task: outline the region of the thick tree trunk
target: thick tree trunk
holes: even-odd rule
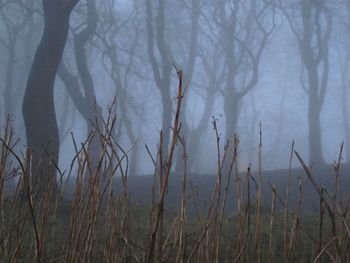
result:
[[[323,106],[328,83],[329,65],[328,59],[329,53],[329,40],[331,35],[332,23],[332,16],[326,10],[323,14],[327,21],[323,22],[320,19],[324,10],[322,9],[316,4],[311,1],[302,1],[301,10],[303,30],[298,38],[301,51],[301,59],[307,71],[308,81],[308,87],[304,89],[307,91],[309,105],[308,105],[309,141],[309,155],[310,161],[317,167],[321,167],[325,164],[322,153],[322,141],[320,119],[320,115],[322,107]],[[314,37],[316,41],[316,48],[313,42]]]
[[[320,116],[321,108],[319,100],[320,100],[318,93],[320,89],[320,84],[318,78],[318,72],[317,68],[318,66],[312,59],[309,54],[305,55],[304,53],[304,62],[306,66],[308,74],[308,92],[309,90],[308,99],[308,117],[309,131],[308,135],[309,145],[309,153],[310,163],[314,163],[315,166],[323,166],[325,163],[323,158],[322,149],[322,140],[321,131]]]
[[[204,136],[206,131],[210,124],[211,113],[214,103],[214,92],[209,92],[206,101],[204,110],[201,118],[198,125],[195,129],[190,132],[188,147],[187,148],[189,152],[188,153],[188,158],[187,167],[189,172],[193,171],[195,167],[196,161],[200,158],[198,158],[200,154],[199,152],[203,137]]]
[[[132,176],[136,176],[138,171],[137,172],[137,167],[139,159],[139,152],[137,142],[129,155],[131,156],[129,159],[129,169],[128,174]],[[131,119],[124,115],[123,120],[127,133],[130,143],[135,143],[137,140],[137,138],[132,127],[132,124],[130,120]],[[126,108],[124,104],[122,108],[121,114],[126,114]],[[125,102],[121,102],[122,105]]]
[[[162,111],[163,111],[162,116],[162,120],[163,140],[163,154],[167,154],[169,146],[170,140],[170,136],[172,115],[172,102],[170,98],[170,78],[169,80],[161,81],[165,84],[160,87],[165,87],[161,89],[162,107]]]
[[[184,83],[186,83],[187,91],[185,95],[187,97],[188,91],[191,87],[191,83],[194,72],[197,55],[198,47],[198,39],[200,8],[200,0],[191,0],[191,30],[189,46],[189,53],[187,61],[187,65],[185,68]],[[182,103],[182,109],[183,115],[181,116],[182,130],[183,135],[191,141],[191,149],[195,151],[190,155],[187,152],[187,169],[190,173],[192,167],[194,163],[195,157],[199,148],[200,138],[203,136],[201,135],[192,139],[191,137],[192,133],[196,133],[198,135],[197,129],[195,127],[194,131],[190,131],[188,122],[186,119],[186,114],[188,102],[190,100],[184,99]],[[176,159],[175,174],[184,174],[184,156],[182,147],[177,149]],[[196,145],[192,145],[193,141]],[[202,135],[204,132],[202,129]]]
[[[68,93],[74,104],[76,108],[84,119],[87,120],[89,119],[89,113],[90,109],[80,89],[79,82],[78,78],[69,71],[66,66],[64,62],[65,61],[62,61],[58,69],[57,73],[60,78],[64,84]]]
[[[232,162],[233,158],[235,158],[233,149],[234,145],[234,139],[236,134],[238,136],[237,132],[237,128],[240,111],[240,105],[241,97],[238,95],[231,94],[231,96],[226,96],[224,100],[225,124],[225,141],[221,141],[221,147],[229,141],[229,148],[226,154],[226,157],[222,171],[224,175],[228,175],[230,170],[230,166]]]
[[[232,144],[234,137],[234,136],[237,132],[237,127],[239,115],[240,107],[240,97],[236,96],[232,95],[234,96],[227,96],[224,100],[225,121],[226,122],[225,129],[225,144],[229,139]]]
[[[309,129],[308,137],[309,135],[309,149],[310,163],[314,163],[314,165],[319,166],[320,166],[324,165],[324,161],[322,153],[321,135],[320,114],[317,105],[313,105],[311,102],[309,105],[308,115]]]
[[[31,175],[37,177],[39,188],[39,193],[43,191],[46,184],[51,181],[55,183],[55,175],[54,168],[49,172],[48,166],[50,162],[56,164],[58,163],[59,153],[59,136],[54,105],[54,83],[56,74],[63,52],[69,28],[69,17],[71,12],[77,1],[43,0],[44,16],[45,25],[43,33],[39,44],[37,48],[27,82],[22,108],[26,131],[27,146],[32,149]]]

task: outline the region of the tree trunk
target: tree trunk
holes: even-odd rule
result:
[[[209,91],[206,100],[205,107],[201,118],[198,125],[195,129],[190,132],[189,141],[189,143],[187,149],[189,150],[188,155],[188,160],[187,164],[188,170],[190,173],[192,171],[197,160],[200,159],[199,152],[203,137],[209,126],[211,117],[211,113],[214,103],[214,99],[215,99],[214,95],[215,91],[211,91],[210,93]]]
[[[163,140],[163,153],[166,154],[168,153],[169,144],[170,140],[171,123],[172,117],[172,102],[170,98],[170,80],[171,79],[167,80],[161,82],[165,84],[159,87],[165,87],[161,89],[162,107],[163,114],[162,115],[162,120]]]
[[[68,93],[74,104],[76,108],[84,119],[87,120],[89,119],[89,107],[80,89],[79,82],[78,78],[69,71],[66,66],[64,62],[65,61],[62,61],[59,66],[58,71],[57,73],[60,78],[64,84]]]
[[[136,176],[138,171],[137,172],[137,167],[139,159],[139,153],[138,146],[137,142],[134,146],[134,147],[130,153],[131,158],[129,160],[129,169],[128,174],[132,176]],[[132,127],[132,124],[130,120],[131,119],[126,116],[122,116],[123,120],[128,137],[131,144],[136,142],[137,140],[137,138]],[[125,105],[123,105],[123,109],[121,112],[121,114],[126,114],[126,110]],[[124,102],[120,102],[123,104],[124,104]]]
[[[302,1],[301,7],[302,23],[302,33],[298,36],[301,52],[300,52],[302,61],[307,71],[308,81],[308,87],[304,89],[307,91],[309,105],[308,105],[309,141],[309,154],[310,162],[314,163],[316,167],[321,167],[325,164],[322,153],[322,141],[320,119],[320,115],[322,107],[323,106],[328,83],[329,65],[329,50],[329,40],[331,35],[332,23],[332,15],[326,12],[323,13],[327,21],[323,22],[320,19],[324,10],[322,9],[316,4],[311,1]],[[313,37],[316,41],[316,48],[313,42]]]
[[[225,141],[221,142],[221,146],[229,141],[229,147],[226,154],[226,157],[222,171],[224,175],[228,175],[230,170],[230,166],[233,158],[235,158],[233,149],[234,145],[234,140],[236,133],[237,135],[237,130],[238,120],[240,112],[240,104],[241,96],[232,94],[233,95],[225,97],[224,101],[225,123],[226,121],[225,128]]]
[[[229,139],[232,144],[234,136],[237,132],[237,127],[239,115],[240,107],[240,97],[238,96],[232,95],[234,96],[229,96],[225,97],[224,101],[225,121],[226,122],[225,129],[225,144]]]
[[[147,50],[151,65],[153,74],[158,90],[160,91],[162,103],[162,120],[163,142],[163,153],[167,155],[170,140],[170,136],[172,108],[172,103],[170,95],[171,75],[171,70],[172,68],[170,60],[171,57],[170,50],[167,45],[165,39],[165,1],[158,1],[158,10],[156,18],[156,30],[154,30],[153,25],[152,4],[152,0],[146,0],[146,14],[147,36]],[[158,49],[160,56],[160,62],[157,61],[154,49]],[[154,38],[156,35],[156,46],[154,43]]]
[[[310,163],[312,163],[317,166],[323,166],[325,162],[324,161],[322,153],[321,134],[320,116],[320,112],[317,108],[319,107],[309,102],[308,116],[309,128],[309,134],[308,132],[309,140],[309,149]]]
[[[97,22],[98,18],[96,8],[96,0],[87,0],[87,23],[86,27],[74,36],[74,46],[76,62],[77,68],[85,95],[86,104],[88,105],[89,109],[88,114],[89,118],[85,120],[88,132],[96,131],[95,127],[100,125],[98,122],[104,117],[102,116],[103,112],[101,106],[97,103],[95,94],[94,85],[87,59],[87,44],[89,40],[96,34],[97,26]],[[89,152],[93,167],[97,168],[101,147],[100,135],[97,130],[90,144],[89,148]]]
[[[69,18],[71,11],[77,2],[77,0],[72,1],[50,0],[43,0],[44,18],[44,30],[39,44],[36,50],[34,58],[28,78],[22,108],[25,125],[27,142],[27,146],[32,149],[31,176],[37,176],[39,191],[42,192],[48,182],[56,182],[54,168],[49,175],[48,165],[51,162],[58,165],[59,151],[59,136],[54,105],[54,83],[56,74],[62,55],[65,45],[69,28]]]
[[[304,54],[304,63],[306,67],[308,74],[308,118],[309,130],[308,134],[309,146],[309,153],[310,163],[313,163],[317,166],[323,166],[325,163],[323,158],[322,149],[322,141],[320,120],[320,116],[321,108],[319,100],[320,100],[318,93],[319,93],[320,86],[318,78],[318,66],[312,58],[310,54]]]

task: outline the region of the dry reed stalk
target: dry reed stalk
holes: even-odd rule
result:
[[[315,263],[320,262],[321,258],[321,257],[332,244],[333,243],[336,241],[337,237],[335,237],[330,241],[321,249],[316,257],[313,262]],[[335,261],[335,260],[332,262],[337,262],[339,261]]]
[[[328,198],[332,201],[336,210],[335,212],[339,215],[339,217],[335,216],[335,218],[339,221],[341,221],[341,225],[338,227],[342,228],[337,232],[339,233],[337,237],[338,241],[337,242],[339,246],[340,254],[337,260],[340,260],[340,262],[346,262],[350,258],[350,254],[347,254],[350,248],[350,238],[349,217],[348,212],[350,201],[350,193],[348,196],[347,200],[343,206],[342,205],[337,203],[334,199],[334,195],[330,194],[325,188],[325,193]]]
[[[190,263],[192,259],[193,258],[195,253],[199,247],[202,242],[202,241],[205,237],[205,235],[207,235],[209,229],[213,221],[211,220],[208,221],[210,222],[207,222],[205,227],[202,232],[199,238],[195,244],[192,250],[189,255],[188,260],[187,258],[187,263]],[[199,256],[199,253],[198,254]],[[198,263],[198,260],[197,261]]]
[[[212,225],[211,231],[205,233],[205,239],[203,239],[204,243],[202,245],[203,252],[205,256],[207,262],[214,261],[218,260],[216,253],[216,249],[218,224],[218,212],[221,196],[222,172],[222,165],[220,147],[220,138],[217,126],[216,120],[213,115],[212,120],[213,128],[215,132],[216,140],[217,158],[216,163],[217,161],[217,170],[216,181],[211,197],[209,204],[207,215],[206,224],[204,225]],[[226,155],[224,154],[223,160],[224,160]],[[208,223],[212,221],[214,223]]]
[[[78,166],[75,185],[75,189],[73,197],[72,206],[71,204],[70,224],[69,229],[63,247],[64,255],[63,262],[68,262],[70,258],[74,263],[74,256],[73,258],[74,253],[72,250],[76,245],[76,240],[80,238],[78,236],[77,238],[79,226],[78,228],[78,224],[82,222],[80,217],[83,202],[84,198],[83,190],[86,161],[84,157],[83,150],[85,146],[91,139],[91,133],[82,145],[81,149],[78,149],[74,136],[71,134],[74,147],[76,155],[71,164],[71,170],[76,162]]]
[[[9,178],[6,174],[10,152],[6,146],[7,145],[8,145],[13,149],[14,146],[10,146],[12,141],[13,131],[12,133],[12,128],[10,126],[10,116],[8,113],[5,126],[4,137],[3,141],[1,138],[1,147],[0,170],[0,201],[1,219],[2,225],[1,223],[0,232],[0,233],[2,237],[6,230],[5,227],[5,215],[4,208],[5,196],[4,185],[5,183]],[[4,238],[3,243],[4,241],[4,249],[2,253],[3,253],[6,258],[8,257],[9,253],[9,247],[8,249],[9,242],[8,238]],[[1,252],[1,248],[0,246],[0,250]]]
[[[107,191],[108,186],[112,187],[111,185],[112,179],[116,171],[120,168],[122,174],[123,170],[120,167],[122,161],[129,151],[122,151],[123,155],[120,158],[114,149],[112,130],[115,123],[115,118],[111,117],[111,111],[110,111],[106,122],[104,122],[104,132],[98,131],[91,133],[86,141],[81,146],[81,150],[78,150],[73,134],[72,136],[76,154],[73,160],[78,166],[75,193],[73,197],[71,218],[68,233],[63,246],[64,255],[63,262],[69,261],[74,262],[83,259],[88,261],[92,261],[94,257],[94,244],[97,237],[97,222],[99,213],[104,195]],[[96,132],[100,137],[101,146],[99,155],[99,159],[93,160],[90,158],[89,149],[94,136],[96,136]],[[107,209],[109,218],[114,215],[112,200],[109,195]],[[123,178],[123,190],[124,203],[126,203],[125,192],[125,178]],[[116,239],[113,234],[109,244],[112,246]],[[125,214],[126,209],[124,205],[124,215],[121,220],[125,222]],[[111,228],[117,229],[116,225],[111,224]],[[70,174],[74,165],[72,162],[69,174]],[[112,257],[111,252],[108,257]],[[112,191],[110,187],[110,195]],[[87,179],[85,186],[85,179]]]
[[[251,236],[251,184],[251,179],[254,183],[255,187],[255,191],[257,191],[257,184],[254,178],[251,174],[251,168],[252,167],[248,166],[247,172],[244,184],[244,192],[245,192],[245,188],[247,191],[247,199],[243,217],[241,224],[241,228],[240,232],[241,232],[242,245],[243,249],[242,248],[242,253],[244,253],[248,242],[251,241],[250,234]],[[247,224],[247,228],[245,236],[244,234],[245,229],[245,224]],[[245,193],[244,193],[243,194],[242,199],[243,197]]]
[[[176,258],[176,262],[184,263],[185,261],[185,247],[186,225],[186,218],[187,196],[187,155],[185,138],[180,136],[178,137],[180,143],[181,143],[183,151],[183,160],[184,164],[183,169],[184,169],[183,173],[182,182],[181,205],[180,210],[180,225],[179,234],[178,241],[179,239],[178,252]]]
[[[340,178],[339,174],[340,172],[341,162],[343,158],[343,153],[344,143],[341,143],[341,144],[340,148],[337,162],[334,162],[334,167],[336,175],[335,176],[335,182],[334,199],[336,203],[338,201],[338,197],[341,201],[341,195],[340,197],[341,192],[340,185]],[[335,208],[334,206],[333,212],[335,212]]]
[[[241,194],[241,179],[239,174],[238,165],[238,160],[237,162],[238,156],[238,152],[236,152],[236,156],[234,164],[236,179],[235,177],[236,193],[237,211],[239,217],[241,222],[242,212],[242,207],[243,197]],[[238,136],[235,136],[235,144],[239,145],[239,141]]]
[[[161,196],[163,189],[164,185],[164,176],[163,149],[163,145],[164,147],[163,139],[163,135],[162,131],[160,137],[159,154],[159,159],[158,180],[159,183],[158,188],[158,193],[159,197]],[[160,262],[162,254],[163,232],[164,215],[164,211],[161,211],[159,215],[159,230],[156,235],[157,240],[157,244],[156,251],[157,249],[156,257],[157,255],[156,261]],[[165,192],[168,189],[164,189]],[[157,213],[156,216],[158,216]],[[169,146],[164,146],[167,147]]]
[[[164,170],[164,177],[161,190],[159,201],[157,205],[155,222],[153,225],[153,229],[150,237],[150,241],[146,259],[146,262],[151,262],[152,257],[154,249],[156,238],[158,232],[159,226],[160,221],[163,216],[164,202],[165,195],[167,190],[168,181],[170,176],[172,162],[175,149],[179,135],[181,127],[180,122],[180,117],[181,103],[183,98],[182,75],[182,71],[177,70],[177,73],[179,81],[177,96],[177,102],[174,123],[172,129],[172,137],[169,151],[166,158]]]
[[[343,225],[346,231],[345,232],[347,236],[347,238],[350,238],[350,228],[347,221],[349,216],[348,212],[350,203],[350,194],[349,194],[344,206],[342,207],[341,208],[333,198],[334,198],[325,188],[325,192],[328,198],[334,203],[336,210],[337,214],[338,213],[342,220]]]
[[[298,159],[306,173],[308,178],[317,192],[320,198],[324,197],[323,196],[321,189],[313,177],[311,173],[311,171],[305,164],[303,160],[296,150],[295,153]],[[338,236],[337,232],[336,219],[335,215],[330,205],[326,199],[323,199],[323,202],[330,218],[332,226],[332,238]],[[340,256],[340,246],[339,241],[335,243],[336,247],[336,258],[338,259]]]
[[[208,250],[207,258],[208,262],[213,256],[213,261],[218,262],[219,260],[219,250],[221,226],[218,217],[218,213],[219,205],[221,200],[222,182],[222,168],[226,155],[229,142],[226,144],[223,158],[221,161],[220,141],[220,137],[217,125],[216,118],[212,117],[213,128],[215,132],[216,141],[217,163],[217,180],[215,188],[213,197],[212,198],[214,206],[213,210],[215,223],[213,227],[214,232],[212,237],[213,241],[211,242],[212,248],[214,254],[210,257],[210,251]],[[209,237],[207,240],[208,249],[209,247]],[[216,199],[216,203],[214,205],[214,199]]]
[[[256,195],[256,215],[255,232],[254,245],[255,243],[256,262],[260,263],[261,261],[261,257],[260,259],[261,254],[260,249],[261,249],[260,244],[260,238],[261,232],[260,234],[260,229],[261,217],[260,219],[261,214],[261,210],[262,190],[262,186],[263,182],[262,177],[262,126],[260,121],[259,128],[259,153],[258,158],[259,162],[258,171],[258,177],[259,181],[258,188]]]
[[[288,249],[289,236],[288,233],[288,213],[287,208],[289,205],[289,195],[291,180],[292,163],[294,150],[294,139],[291,146],[291,149],[288,167],[288,181],[285,196],[284,218],[284,235],[283,233],[284,239],[284,261],[287,262],[289,252]]]
[[[283,207],[287,209],[288,214],[291,216],[294,221],[291,232],[291,239],[289,243],[289,251],[291,251],[290,248],[294,242],[296,232],[295,230],[295,226],[297,226],[306,236],[312,243],[316,248],[318,245],[318,240],[314,237],[312,235],[308,230],[306,226],[304,226],[300,219],[300,214],[297,213],[300,211],[301,205],[301,196],[302,191],[301,186],[301,181],[299,178],[299,191],[298,198],[297,211],[293,212],[289,207],[285,207],[285,202],[284,202],[282,197],[278,194],[277,189],[274,191],[276,198]],[[325,252],[329,258],[333,261],[335,261],[335,260],[331,253],[327,250]],[[290,262],[290,258],[291,256],[289,253],[289,257],[286,262]],[[271,183],[269,187],[273,190]]]
[[[324,206],[323,202],[324,198],[324,187],[322,187],[321,190],[320,204],[319,209],[319,239],[318,241],[319,243],[317,251],[318,255],[322,250],[322,246],[323,234],[324,214]],[[321,259],[320,257],[319,262],[322,263]]]
[[[298,180],[298,198],[296,212],[296,216],[295,216],[291,231],[291,236],[289,244],[289,251],[288,258],[287,262],[291,262],[294,260],[293,257],[296,250],[295,248],[298,241],[300,225],[301,225],[301,221],[302,199],[303,190],[302,185],[301,177],[299,177]]]
[[[217,239],[216,252],[217,260],[219,257],[219,251],[220,245],[221,233],[224,216],[227,200],[231,178],[233,168],[236,161],[238,144],[239,142],[235,134],[234,138],[233,151],[233,156],[230,163],[229,170],[225,187],[225,190],[220,214],[219,227],[217,235]],[[225,155],[229,148],[229,142],[227,142],[225,146]]]
[[[238,173],[237,137],[235,137],[234,153],[227,176],[227,181],[223,182],[223,169],[229,147],[225,144],[223,153],[219,145],[220,137],[216,126],[217,160],[217,173],[216,182],[204,218],[199,211],[196,190],[192,187],[194,207],[198,220],[194,223],[187,219],[187,193],[186,148],[185,139],[180,137],[179,106],[183,93],[178,91],[178,101],[170,147],[167,153],[163,153],[162,132],[156,161],[149,153],[154,164],[159,186],[157,202],[154,201],[149,219],[150,225],[148,234],[141,222],[138,226],[131,220],[140,220],[129,215],[128,182],[129,150],[125,151],[116,141],[112,131],[116,121],[110,112],[102,126],[97,123],[95,131],[78,148],[73,136],[75,155],[70,166],[67,177],[77,173],[75,189],[63,245],[53,241],[57,236],[55,222],[60,220],[57,210],[59,199],[55,192],[53,176],[47,182],[42,193],[37,194],[38,172],[28,176],[31,154],[29,148],[24,158],[15,153],[11,130],[7,131],[4,139],[0,139],[2,149],[0,161],[0,201],[1,221],[6,223],[6,228],[0,225],[0,249],[1,257],[5,254],[5,262],[21,262],[24,254],[37,262],[148,262],[152,261],[165,262],[219,262],[232,256],[232,262],[273,262],[279,260],[277,250],[278,237],[276,228],[279,224],[276,208],[276,200],[282,204],[283,236],[282,240],[284,249],[282,257],[287,263],[302,260],[302,250],[301,246],[309,242],[317,253],[307,258],[316,263],[321,261],[348,262],[350,255],[349,205],[350,195],[343,199],[340,184],[340,169],[342,157],[342,145],[338,159],[334,164],[335,172],[335,192],[329,193],[327,189],[319,186],[311,173],[311,169],[305,166],[300,156],[295,152],[296,156],[306,172],[307,177],[318,193],[320,202],[318,229],[313,232],[303,217],[302,209],[305,198],[302,180],[298,180],[298,195],[296,211],[292,211],[289,206],[292,155],[294,151],[293,142],[288,171],[288,185],[283,197],[279,195],[275,186],[271,186],[272,200],[269,223],[265,223],[265,215],[262,210],[262,136],[260,124],[259,161],[259,177],[257,182],[251,174],[249,165],[245,178]],[[164,212],[164,199],[167,193],[169,179],[175,146],[179,141],[183,147],[185,168],[182,179],[180,208],[174,216]],[[237,224],[232,227],[237,228],[237,240],[231,245],[232,237],[236,232],[224,232],[225,226],[233,226],[230,221],[226,224],[226,208],[228,204],[228,195],[233,169],[236,173],[236,190],[237,214],[232,221]],[[10,178],[6,173],[12,157],[20,167],[13,172],[20,179],[14,196],[9,200],[3,198],[4,188],[3,183]],[[94,136],[99,136],[101,147],[98,160],[91,160],[90,145]],[[48,174],[59,173],[58,190],[63,193],[63,175],[58,169],[57,164],[49,163]],[[117,173],[121,174],[121,195],[115,196],[113,188],[113,176]],[[269,225],[268,242],[264,243],[262,228]],[[255,192],[255,212],[251,207],[250,192]],[[331,236],[326,230],[328,218],[331,222]],[[228,248],[226,253],[220,254],[224,245]],[[255,191],[251,191],[251,183],[255,184]],[[293,224],[289,233],[289,220]],[[10,206],[10,210],[5,210],[4,205]],[[50,241],[57,246],[50,248]],[[107,195],[105,206],[103,195]],[[301,239],[302,235],[306,235],[306,240]]]
[[[269,241],[269,261],[271,262],[275,262],[274,255],[273,242],[274,224],[275,217],[276,199],[275,193],[276,191],[276,186],[274,185],[273,184],[272,197],[271,211],[270,222]]]
[[[39,263],[40,262],[42,261],[42,257],[41,240],[38,229],[37,221],[36,219],[33,201],[31,184],[30,181],[30,171],[31,151],[29,148],[26,152],[26,157],[23,163],[21,159],[7,144],[4,144],[5,146],[11,153],[17,161],[23,175],[23,181],[25,189],[23,189],[25,195],[29,210],[32,226],[33,224],[33,232],[35,243],[35,261]]]

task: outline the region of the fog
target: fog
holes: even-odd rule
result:
[[[40,87],[45,91],[45,83],[51,84],[44,76],[55,62],[50,55],[58,51],[58,43],[47,45],[43,57],[47,64],[32,63],[44,28],[44,14],[41,0],[0,0],[0,130],[3,135],[8,113],[16,138],[21,138],[20,147],[33,146],[28,137],[47,139],[53,138],[56,119],[59,133],[59,167],[66,170],[75,154],[72,136],[79,146],[94,128],[96,119],[102,126],[110,108],[116,119],[113,136],[123,150],[132,148],[129,154],[129,175],[145,175],[154,173],[154,166],[145,146],[156,157],[160,134],[162,130],[165,153],[169,144],[176,103],[176,93],[178,85],[177,70],[182,70],[185,91],[181,114],[181,135],[185,140],[188,158],[188,169],[190,173],[211,174],[216,172],[217,157],[216,138],[212,123],[213,118],[217,121],[222,151],[228,139],[232,148],[235,134],[239,137],[238,157],[239,169],[243,171],[250,165],[254,171],[258,168],[260,138],[262,142],[262,169],[267,170],[287,168],[292,144],[307,163],[317,165],[330,164],[338,158],[341,143],[344,142],[344,161],[349,161],[350,141],[349,111],[350,7],[347,1],[295,0],[291,1],[233,0],[185,0],[173,1],[135,0],[131,1],[113,0],[80,0],[70,14],[69,31],[59,68],[55,74],[53,99],[55,111],[51,114],[50,94],[34,87]],[[67,13],[60,17],[47,15],[47,34],[59,39]],[[182,161],[181,146],[174,159],[173,170],[180,169]],[[55,7],[53,1],[44,0],[50,13]],[[36,66],[41,73],[35,73],[32,68]],[[35,92],[29,92],[31,84]]]

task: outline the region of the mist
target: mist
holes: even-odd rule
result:
[[[350,103],[350,2],[342,0],[17,0],[0,0],[0,262],[262,262],[350,262]]]
[[[221,148],[229,141],[232,148],[235,136],[239,140],[238,155],[239,170],[258,169],[260,138],[262,143],[262,170],[287,169],[292,142],[308,164],[321,165],[330,164],[338,158],[341,142],[345,144],[343,158],[349,161],[349,103],[350,9],[346,1],[231,1],[216,0],[162,1],[80,0],[71,12],[66,43],[54,81],[53,97],[54,107],[48,111],[50,101],[43,92],[36,92],[27,104],[23,104],[25,91],[31,83],[29,78],[35,53],[43,31],[44,19],[41,1],[0,1],[0,93],[0,130],[4,131],[8,115],[16,137],[22,146],[35,145],[27,142],[29,133],[36,137],[36,127],[40,126],[47,131],[43,138],[51,138],[50,131],[56,120],[59,136],[59,167],[66,170],[75,154],[73,139],[80,145],[96,127],[96,119],[101,125],[110,112],[115,117],[114,138],[124,150],[131,148],[129,155],[129,175],[148,175],[154,173],[154,165],[145,147],[146,144],[152,154],[157,155],[160,134],[162,130],[164,153],[170,143],[171,128],[176,106],[177,70],[182,70],[185,89],[181,118],[181,135],[186,143],[188,172],[196,174],[212,174],[216,173],[217,153],[216,139],[212,121],[217,121]],[[180,148],[173,164],[173,172],[180,171],[183,160]],[[27,114],[29,119],[36,114],[40,115],[35,122],[22,119]],[[43,102],[48,105],[36,111],[32,107]],[[56,119],[42,117],[51,110]],[[45,75],[45,66],[35,64]],[[93,146],[98,154],[98,142]],[[55,27],[62,28],[57,19]]]

